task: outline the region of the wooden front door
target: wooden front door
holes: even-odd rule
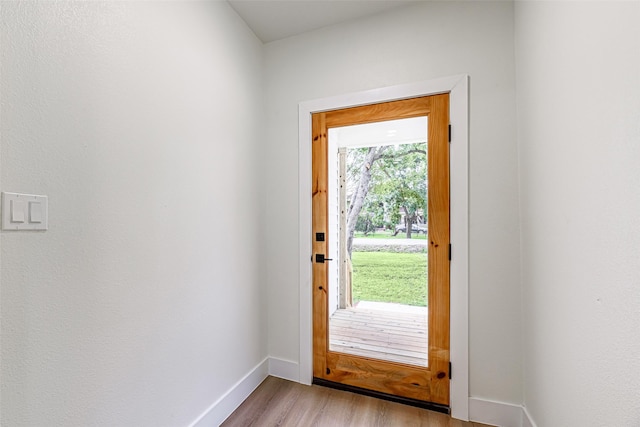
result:
[[[449,144],[448,136],[449,114],[449,94],[443,94],[317,113],[312,115],[312,183],[313,291],[313,376],[317,379],[403,398],[449,406],[449,286],[450,264],[449,242]],[[350,354],[331,350],[329,333],[330,327],[329,292],[329,263],[334,261],[322,262],[322,257],[328,258],[329,243],[338,237],[329,234],[328,199],[328,135],[331,128],[423,116],[428,117],[427,145],[428,223],[427,251],[428,267],[427,341],[427,366],[417,366],[396,361],[386,361],[375,357]]]

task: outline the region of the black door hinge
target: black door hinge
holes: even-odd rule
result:
[[[452,258],[452,246],[453,245],[449,244],[448,251],[448,258],[450,262]]]
[[[449,379],[452,379],[452,365],[450,361],[449,364]]]
[[[448,126],[448,142],[451,143],[452,129],[452,127],[450,123]]]

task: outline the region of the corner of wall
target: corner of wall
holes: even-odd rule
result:
[[[536,423],[533,420],[526,407],[527,406],[523,406],[523,419],[522,426],[525,427],[537,427]]]
[[[299,368],[298,363],[292,361],[271,357],[266,357],[257,365],[218,399],[193,422],[189,427],[201,427],[218,426],[228,418],[269,375],[291,381],[298,382],[299,372]]]
[[[236,410],[242,403],[264,380],[268,376],[269,364],[269,359],[265,358],[248,373],[228,390],[226,393],[217,400],[188,427],[203,427],[218,426]]]
[[[469,419],[472,421],[502,427],[537,427],[530,414],[525,406],[494,401],[471,397],[469,400]]]
[[[300,382],[300,370],[299,363],[274,357],[269,357],[269,375],[287,380],[296,382]]]
[[[473,421],[496,426],[505,427],[523,427],[523,410],[522,406],[508,403],[493,401],[471,397],[469,400],[469,419]]]

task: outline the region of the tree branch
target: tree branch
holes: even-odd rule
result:
[[[395,154],[393,153],[386,153],[381,156],[385,158],[386,159],[399,158],[413,153],[422,154],[426,155],[427,154],[425,150],[416,149],[412,149],[405,152]]]
[[[378,147],[372,159],[372,163],[381,158],[384,157],[384,152],[390,146],[380,146],[382,147]]]

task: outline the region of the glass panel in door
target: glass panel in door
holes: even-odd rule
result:
[[[428,366],[428,281],[427,154],[428,116],[330,128],[328,134],[328,257],[335,261],[328,264],[329,334],[329,351],[424,367]]]

